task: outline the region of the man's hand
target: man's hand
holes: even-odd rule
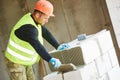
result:
[[[61,51],[69,48],[71,48],[69,47],[71,46],[66,43],[62,44],[56,49]]]
[[[49,62],[53,65],[55,69],[58,69],[60,67],[61,63],[59,59],[55,58],[51,58]]]

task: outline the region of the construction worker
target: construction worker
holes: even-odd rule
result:
[[[7,48],[5,53],[6,61],[7,66],[10,72],[10,74],[11,80],[36,80],[34,74],[32,66],[34,64],[37,62],[39,62],[40,58],[41,58],[48,62],[52,64],[54,68],[58,68],[61,64],[60,60],[52,57],[48,53],[43,45],[43,38],[49,42],[53,47],[60,50],[62,47],[62,49],[66,48],[65,43],[64,45],[60,45],[50,32],[44,27],[44,24],[48,22],[48,19],[52,16],[54,16],[53,11],[53,6],[49,1],[45,0],[40,0],[38,1],[37,1],[34,8],[34,12],[32,13],[28,13],[23,16],[17,23],[13,28],[11,32]]]

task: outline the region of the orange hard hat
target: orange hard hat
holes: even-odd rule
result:
[[[45,0],[40,0],[36,2],[34,9],[40,11],[49,16],[54,16],[53,11],[53,6],[49,1]]]

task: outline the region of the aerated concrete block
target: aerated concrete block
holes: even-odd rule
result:
[[[98,76],[98,75],[95,64],[94,62],[91,63],[78,68],[76,71],[71,71],[63,74],[64,76],[64,80],[97,80]]]
[[[44,80],[63,80],[62,74],[60,72],[58,75],[58,72],[55,72],[51,73],[47,75],[42,79]]]
[[[102,57],[100,57],[95,60],[95,61],[97,69],[99,76],[103,76],[107,71],[105,66],[104,61]]]
[[[99,46],[102,54],[104,54],[105,53],[113,47],[113,42],[111,36],[110,31],[106,31],[104,32],[100,33],[102,34],[97,34],[95,35]]]
[[[83,60],[85,64],[87,64],[91,62],[96,59],[96,58],[100,56],[100,54],[101,54],[97,43],[96,40],[92,40],[90,39],[89,41],[89,39],[85,41],[80,44],[80,48],[82,49]]]
[[[101,56],[95,60],[96,66],[100,77],[104,75],[104,74],[112,69],[112,66],[110,58],[109,53],[107,53]]]
[[[108,73],[109,80],[120,80],[120,68],[116,67],[117,68],[114,68],[110,71]]]
[[[64,73],[64,80],[83,80],[81,79],[81,75],[79,71],[79,70],[75,71],[71,71],[66,73]]]
[[[109,53],[110,58],[112,66],[113,67],[120,65],[119,64],[118,59],[116,53],[114,46],[112,49],[108,51]]]
[[[107,53],[103,55],[102,54],[103,60],[103,62],[105,66],[107,72],[111,70],[112,68],[112,66],[109,54]]]
[[[109,80],[108,75],[106,74],[102,75],[104,76],[99,77],[99,79],[97,80]]]

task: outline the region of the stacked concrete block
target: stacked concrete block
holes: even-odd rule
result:
[[[87,64],[91,62],[95,59],[100,56],[100,51],[96,41],[94,40],[87,40],[81,43],[80,44],[80,48],[82,49],[83,57],[84,64]]]
[[[99,32],[88,37],[87,38],[86,40],[80,41],[75,40],[74,43],[74,47],[71,48],[63,51],[56,51],[51,53],[52,56],[58,58],[63,62],[61,63],[72,63],[76,65],[77,66],[77,70],[64,73],[57,74],[49,76],[46,77],[50,80],[56,80],[56,76],[57,78],[59,74],[60,79],[61,80],[119,80],[120,78],[119,73],[120,75],[120,70],[118,60],[116,54],[115,48],[114,48],[111,36],[109,31],[104,30],[100,32]],[[49,77],[51,77],[54,79],[49,79]],[[62,76],[61,78],[60,76],[61,74]],[[43,80],[47,80],[46,78]],[[71,43],[73,43],[72,41]],[[50,75],[49,73],[48,75]]]
[[[116,67],[114,68],[108,72],[108,74],[109,80],[119,80],[120,78],[120,68],[118,67]]]
[[[95,60],[95,61],[97,69],[99,76],[101,76],[105,74],[106,72],[106,70],[104,62],[102,58],[100,57]]]
[[[106,31],[95,35],[96,38],[95,38],[98,43],[99,49],[101,50],[101,54],[104,54],[105,53],[112,48],[113,48],[113,44],[111,36],[109,31]]]
[[[64,76],[64,80],[81,80],[81,76],[79,70],[75,71],[73,71],[63,74]]]
[[[90,63],[86,65],[83,66],[85,67],[80,69],[81,77],[82,77],[81,80],[97,80],[98,75],[96,66],[94,62]]]
[[[97,70],[94,62],[92,63],[87,64],[89,65],[85,65],[81,67],[80,67],[75,71],[68,72],[63,74],[64,76],[64,80],[97,80],[98,76]]]
[[[104,75],[98,78],[97,80],[109,80],[108,75],[109,74],[104,74]]]
[[[72,63],[77,66],[82,65],[88,64],[89,63],[96,59],[96,58],[100,56],[100,52],[99,47],[97,44],[97,41],[93,40],[86,40],[82,42],[78,45],[75,46],[77,47],[72,47],[72,48],[62,51],[58,51],[51,53],[52,56],[56,58],[60,59],[60,60],[63,64]],[[54,71],[53,67],[50,65],[51,70]]]
[[[62,51],[58,51],[51,53],[51,57],[52,56],[56,58],[60,59],[60,60],[63,64],[72,63],[76,65],[77,66],[85,64],[84,63],[83,59],[83,55],[81,53],[82,51],[80,47],[76,47],[74,48],[70,48],[72,49]],[[55,70],[51,64],[49,64],[50,66],[51,71],[55,71]]]
[[[63,80],[62,74],[60,72],[58,75],[58,72],[54,72],[44,77],[43,80]]]
[[[110,48],[112,49],[108,51],[108,55],[109,54],[112,66],[113,67],[117,66],[118,65],[119,65],[117,57],[114,46],[113,48]]]

